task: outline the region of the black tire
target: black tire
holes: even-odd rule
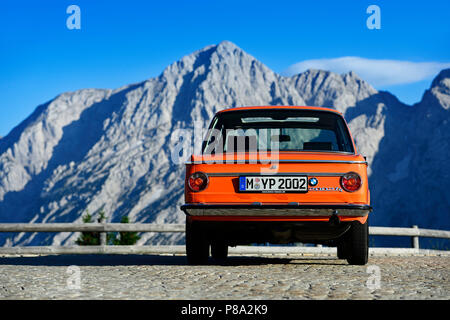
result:
[[[346,242],[344,240],[339,243],[338,242],[337,249],[337,255],[338,259],[347,259],[348,255],[348,251],[346,246]]]
[[[213,259],[219,262],[221,262],[225,261],[228,255],[228,246],[226,243],[217,241],[211,244],[211,255]]]
[[[346,248],[348,248],[348,255],[346,258],[349,264],[354,265],[363,265],[367,264],[368,260],[369,243],[368,228],[368,220],[366,220],[366,223],[362,224],[356,221],[352,224],[351,228],[347,231],[347,237],[345,243]]]
[[[202,265],[207,264],[209,256],[209,244],[202,231],[199,225],[194,222],[190,222],[186,219],[186,255],[188,264],[193,265]]]

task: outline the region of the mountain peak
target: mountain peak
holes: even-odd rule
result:
[[[225,63],[229,63],[234,59],[240,60],[244,59],[249,61],[252,60],[256,60],[255,58],[233,43],[229,41],[223,41],[218,44],[212,47],[208,47],[211,53],[212,58],[215,56],[219,59],[213,62]]]
[[[450,92],[450,68],[446,69],[444,69],[440,71],[438,75],[433,79],[431,86],[431,88],[436,87],[446,88],[448,91],[449,94]]]
[[[346,77],[347,77],[362,81],[364,81],[360,76],[356,73],[354,71],[350,70],[349,72],[345,73],[341,76]]]
[[[301,95],[309,105],[324,106],[331,106],[344,114],[347,108],[356,105],[357,102],[365,99],[372,95],[378,93],[371,85],[361,79],[353,72],[346,73],[341,75],[330,71],[315,69],[309,69],[290,78]]]
[[[423,109],[429,111],[434,109],[437,110],[450,110],[450,69],[444,69],[436,76],[432,82],[430,89],[426,90],[420,103]]]
[[[212,51],[222,50],[226,50],[230,51],[237,50],[243,51],[242,49],[232,42],[227,40],[223,40],[217,44],[213,44],[209,45],[206,46],[201,49],[195,51],[193,54],[200,52],[209,51],[212,49],[214,49]]]
[[[226,40],[221,42],[218,44],[210,45],[206,46],[201,49],[183,57],[170,65],[163,71],[162,76],[171,77],[175,75],[184,74],[191,72],[201,66],[204,68],[212,64],[232,64],[241,59],[257,60],[251,56],[232,42]]]
[[[217,44],[217,48],[225,48],[229,50],[234,50],[238,49],[239,50],[243,50],[237,46],[237,45],[232,42],[227,40],[224,40]]]

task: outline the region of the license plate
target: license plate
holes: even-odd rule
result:
[[[276,193],[304,193],[308,191],[308,181],[307,176],[239,176],[239,192],[253,192]]]

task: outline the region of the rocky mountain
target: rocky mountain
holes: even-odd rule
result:
[[[416,225],[441,229],[450,229],[450,196],[446,188],[450,181],[450,167],[448,163],[450,156],[450,129],[449,125],[450,105],[450,68],[440,72],[431,85],[430,89],[426,90],[421,101],[415,105],[391,110],[389,105],[384,127],[385,134],[380,143],[379,150],[372,163],[372,177],[373,195],[376,204],[383,213],[382,218],[392,225]],[[391,214],[386,213],[391,207]]]
[[[95,216],[101,208],[107,213],[108,221],[118,222],[122,216],[128,215],[131,221],[165,223],[184,223],[184,214],[178,209],[183,200],[184,166],[171,160],[177,129],[192,129],[195,121],[206,127],[215,112],[223,108],[247,105],[310,105],[334,107],[343,113],[348,121],[360,152],[366,156],[370,164],[370,180],[374,213],[370,224],[403,226],[418,224],[422,227],[450,229],[449,198],[443,186],[449,183],[449,166],[445,163],[449,156],[449,134],[448,125],[450,102],[450,70],[444,70],[436,78],[419,103],[413,106],[404,105],[388,92],[379,92],[352,72],[342,75],[320,70],[310,70],[292,77],[282,77],[232,43],[226,41],[195,52],[170,65],[158,77],[113,90],[86,89],[65,93],[44,104],[0,141],[0,219],[4,222],[66,222],[81,221],[81,217],[87,210]],[[0,234],[0,245],[33,244],[72,244],[77,235],[68,233],[50,234]],[[183,234],[147,234],[141,238],[140,243],[173,243],[183,241]]]

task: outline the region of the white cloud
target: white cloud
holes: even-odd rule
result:
[[[353,70],[357,75],[375,87],[379,87],[403,84],[412,83],[432,78],[438,74],[441,69],[450,68],[450,63],[432,62],[416,62],[396,60],[381,60],[369,59],[358,57],[339,57],[341,58],[326,59],[306,60],[295,64],[291,66],[283,72],[284,75],[289,76],[300,73],[309,69],[318,69],[331,71],[337,73],[345,73]]]

